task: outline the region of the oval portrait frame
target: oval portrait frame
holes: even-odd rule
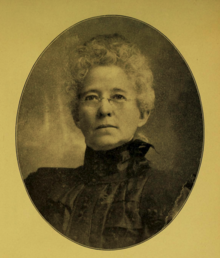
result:
[[[116,15],[104,15],[87,19],[75,24],[64,31],[51,42],[40,55],[33,67],[26,81],[19,103],[16,125],[16,146],[18,163],[21,175],[27,186],[27,191],[33,203],[44,218],[49,221],[42,213],[39,207],[42,207],[40,197],[33,199],[33,195],[37,195],[33,189],[30,193],[30,187],[33,183],[27,183],[35,172],[42,173],[47,168],[76,168],[83,165],[85,149],[84,137],[80,130],[75,126],[70,109],[70,104],[72,96],[70,87],[72,82],[69,59],[73,50],[79,43],[83,43],[98,35],[118,33],[136,45],[143,54],[148,57],[150,67],[153,73],[154,80],[153,85],[155,92],[155,106],[147,123],[139,132],[152,146],[146,156],[152,166],[157,170],[173,176],[178,184],[182,185],[181,191],[186,185],[189,190],[171,221],[175,218],[185,204],[195,183],[201,163],[204,143],[204,127],[202,106],[198,89],[193,74],[184,58],[172,42],[158,30],[146,23],[131,17]],[[78,242],[62,233],[59,229],[49,222],[54,229],[65,237],[76,243],[89,248],[104,250],[116,250],[131,247],[150,239],[163,230],[166,226],[140,242],[123,247],[109,248],[101,248]],[[37,186],[42,183],[38,178]],[[47,196],[48,192],[41,192]],[[40,168],[44,168],[41,172]]]

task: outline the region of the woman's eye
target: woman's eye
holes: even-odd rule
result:
[[[87,101],[89,101],[98,100],[98,96],[94,95],[90,95],[86,96],[84,100]]]
[[[126,100],[126,97],[120,94],[115,94],[112,98],[116,100],[121,100],[122,101]]]

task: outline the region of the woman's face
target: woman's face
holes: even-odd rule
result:
[[[147,120],[148,116],[147,114],[141,115],[136,101],[137,95],[135,90],[124,71],[120,67],[114,66],[99,66],[91,69],[88,73],[84,81],[84,84],[80,93],[79,116],[79,121],[77,121],[77,125],[82,131],[85,137],[86,144],[94,150],[108,150],[119,146],[131,140],[132,139],[137,128],[145,124]]]

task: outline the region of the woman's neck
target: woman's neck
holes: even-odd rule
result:
[[[94,143],[87,143],[86,141],[86,144],[87,146],[95,151],[107,151],[115,149],[128,143],[135,137],[133,136],[132,135],[129,139],[120,141],[116,143],[109,143],[103,144],[105,143],[100,144]]]

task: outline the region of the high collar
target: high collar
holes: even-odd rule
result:
[[[83,177],[88,179],[89,181],[93,178],[103,178],[111,176],[115,177],[118,172],[121,176],[124,174],[133,174],[136,172],[136,168],[139,163],[147,163],[145,156],[147,152],[152,145],[148,143],[137,137],[135,137],[129,142],[116,148],[106,151],[95,151],[91,148],[87,146],[85,154],[84,165],[84,173]]]

